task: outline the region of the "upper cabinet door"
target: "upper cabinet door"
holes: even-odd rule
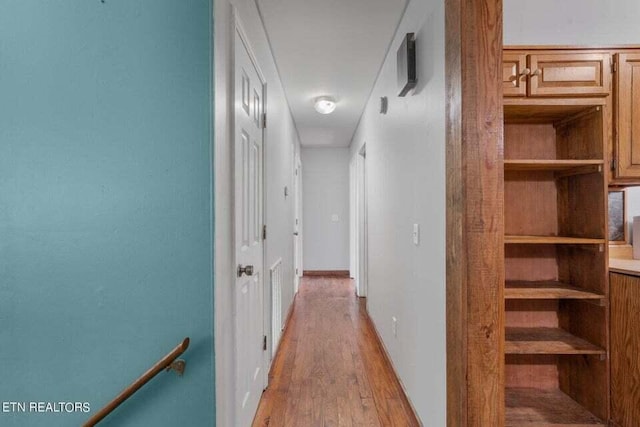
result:
[[[616,178],[640,178],[640,52],[636,53],[622,53],[616,55],[617,70],[616,75],[616,93],[615,100],[617,147],[617,163]]]
[[[609,54],[595,53],[563,53],[559,54],[535,54],[529,55],[529,67],[531,72],[528,96],[607,96],[611,89],[611,63]]]
[[[522,97],[526,96],[526,87],[527,77],[530,71],[526,66],[526,54],[505,54],[503,56],[503,96],[517,96]]]

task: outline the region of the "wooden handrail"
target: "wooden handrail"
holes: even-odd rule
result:
[[[190,339],[187,336],[183,341],[142,375],[126,388],[104,407],[83,424],[83,427],[93,427],[113,411],[160,372],[166,369],[182,354],[188,349]]]

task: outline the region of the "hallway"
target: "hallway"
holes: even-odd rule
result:
[[[418,426],[395,375],[384,355],[375,332],[366,312],[363,299],[356,298],[353,280],[343,278],[304,277],[294,304],[290,322],[285,332],[271,370],[269,387],[263,394],[253,426]]]

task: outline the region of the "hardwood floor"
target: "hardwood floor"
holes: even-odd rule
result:
[[[274,427],[285,426],[299,427],[314,426],[419,426],[396,377],[386,358],[361,299],[356,297],[353,283],[350,279],[338,278],[304,277],[291,314],[291,320],[285,332],[270,373],[270,385],[263,395],[253,425]]]

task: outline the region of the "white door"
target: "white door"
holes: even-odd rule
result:
[[[250,426],[254,416],[264,387],[263,360],[263,289],[264,279],[263,256],[264,246],[262,237],[263,219],[262,205],[263,189],[263,139],[262,118],[264,85],[259,76],[240,35],[236,31],[235,44],[235,99],[234,124],[235,210],[235,241],[237,270],[235,288],[235,332],[236,354],[236,426],[241,427]]]
[[[302,202],[302,179],[301,175],[302,173],[300,161],[296,160],[295,164],[294,181],[294,212],[295,216],[294,221],[294,292],[298,292],[300,278],[302,275],[302,216],[301,218],[302,208],[301,206]]]

